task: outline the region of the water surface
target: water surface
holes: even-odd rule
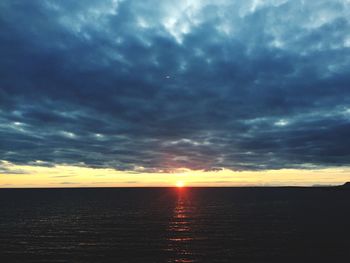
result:
[[[343,262],[349,258],[348,253],[350,242],[350,191],[343,190],[315,188],[186,188],[182,189],[166,188],[101,188],[99,189],[0,189],[0,205],[1,209],[0,228],[0,262],[7,262]]]

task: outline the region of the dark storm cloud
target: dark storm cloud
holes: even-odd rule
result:
[[[223,168],[242,170],[315,167],[349,165],[350,155],[350,141],[348,137],[350,130],[350,24],[350,5],[348,1],[182,1],[103,1],[11,1],[0,2],[0,159],[20,164],[43,165],[67,164],[141,171],[171,171],[177,168],[216,170]]]

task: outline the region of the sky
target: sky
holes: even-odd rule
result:
[[[294,185],[339,184],[350,179],[350,0],[344,0],[214,0],[161,0],[93,0],[77,1],[32,0],[1,0],[0,8],[0,187],[139,186],[156,186],[173,185],[179,179],[190,185],[226,186],[235,185]]]

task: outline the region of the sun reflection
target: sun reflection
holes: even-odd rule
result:
[[[192,243],[195,239],[192,227],[195,216],[195,208],[191,202],[191,200],[188,195],[189,193],[180,190],[177,194],[177,201],[173,211],[173,215],[169,223],[168,232],[169,230],[168,245],[168,250],[172,252],[173,254],[171,262],[193,262],[195,261],[193,252],[190,248]],[[177,187],[182,187],[185,185],[178,186],[178,182]]]

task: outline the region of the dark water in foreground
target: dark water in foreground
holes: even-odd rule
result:
[[[350,190],[312,188],[189,188],[180,190],[171,188],[115,188],[111,189],[0,189],[0,262],[240,262],[350,262]]]

